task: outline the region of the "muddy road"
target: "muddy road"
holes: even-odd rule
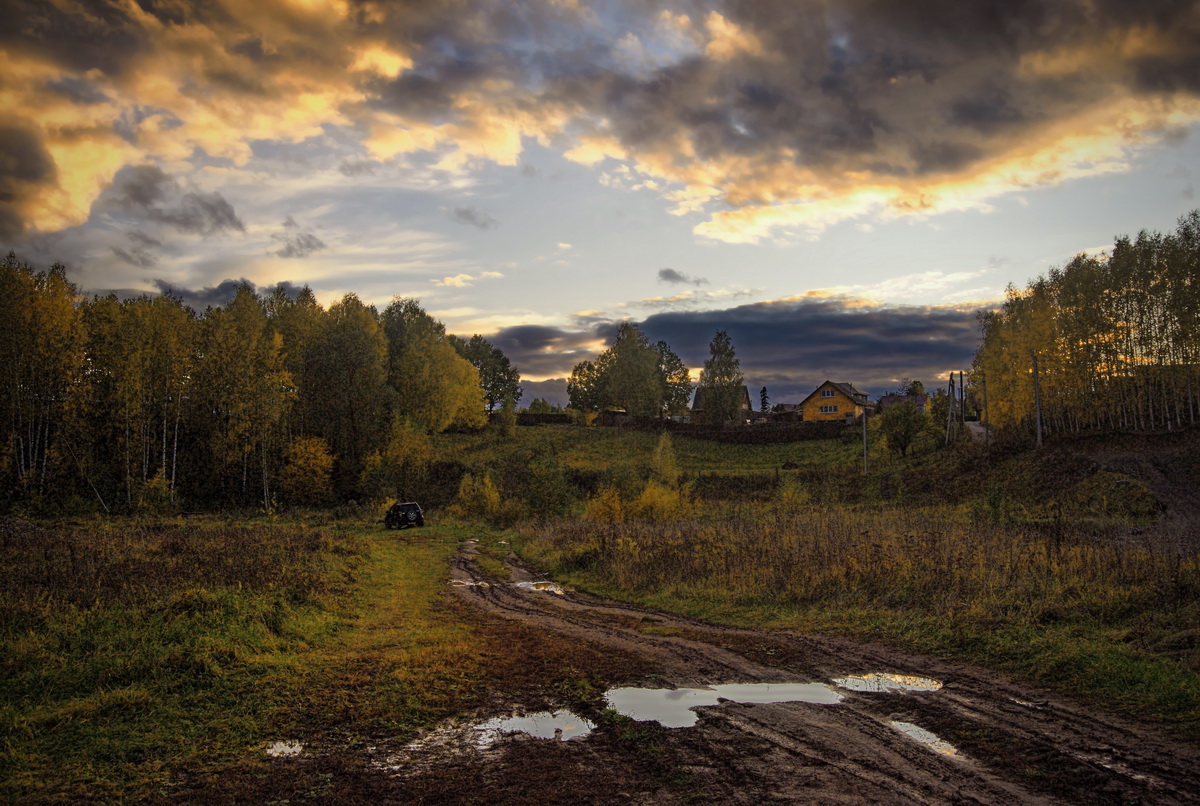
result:
[[[1174,743],[1164,731],[1093,712],[1010,682],[987,671],[846,640],[775,632],[729,629],[548,586],[513,555],[506,560],[512,580],[485,579],[474,562],[476,547],[469,542],[458,554],[451,584],[459,599],[488,619],[499,619],[579,645],[582,661],[605,657],[607,683],[620,688],[677,689],[675,695],[646,694],[666,705],[694,690],[718,703],[691,711],[694,726],[665,728],[679,713],[664,710],[659,721],[615,717],[600,710],[617,696],[576,716],[561,708],[558,737],[544,739],[496,730],[498,724],[510,729],[519,724],[478,721],[504,711],[518,716],[536,706],[496,698],[491,713],[435,731],[379,763],[390,772],[397,800],[428,803],[710,803],[1053,804],[1179,804],[1200,802],[1200,752]],[[816,684],[826,695],[809,701],[755,702],[748,685],[719,700],[705,687],[768,683],[776,693],[782,684]]]

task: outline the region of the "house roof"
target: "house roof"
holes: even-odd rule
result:
[[[868,405],[868,398],[867,394],[857,389],[850,383],[840,383],[827,380],[821,384],[800,403],[801,407],[822,389],[828,386],[833,387],[858,405]]]

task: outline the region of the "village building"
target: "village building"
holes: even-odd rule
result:
[[[838,383],[826,380],[799,404],[803,421],[810,422],[852,421],[862,416],[869,403],[867,394],[857,389],[851,383]]]

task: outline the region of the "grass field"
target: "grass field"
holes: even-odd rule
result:
[[[676,438],[665,468],[657,434],[599,428],[520,428],[510,441],[490,433],[441,435],[433,441],[438,460],[475,480],[494,479],[495,512],[454,497],[459,478],[446,481],[447,506],[428,506],[429,528],[385,533],[366,508],[263,519],[0,521],[0,799],[17,802],[138,800],[254,781],[272,741],[335,742],[343,749],[368,741],[402,741],[447,715],[478,707],[492,691],[519,692],[522,703],[562,703],[595,691],[605,653],[563,643],[457,606],[446,594],[449,563],[463,539],[481,537],[484,570],[499,574],[500,537],[564,581],[608,595],[719,622],[863,637],[980,663],[1100,705],[1169,724],[1187,741],[1200,742],[1200,572],[1197,561],[1132,538],[1157,516],[1145,485],[1098,468],[1068,451],[985,450],[968,444],[937,452],[931,439],[915,458],[898,460],[874,443],[867,477],[855,439],[748,447]]]
[[[239,760],[262,758],[266,743],[338,731],[403,737],[480,697],[483,689],[479,647],[469,626],[442,607],[448,561],[466,533],[450,528],[422,530],[420,540],[401,541],[371,525],[202,521],[145,523],[115,521],[72,524],[7,523],[2,552],[4,579],[0,593],[0,731],[7,737],[0,749],[0,799],[12,802],[67,800],[122,800],[169,794],[182,780],[209,776]]]

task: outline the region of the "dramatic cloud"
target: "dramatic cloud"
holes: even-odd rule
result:
[[[1200,119],[1200,6],[1175,0],[993,3],[787,0],[705,0],[676,7],[628,2],[603,7],[549,0],[521,4],[262,1],[62,4],[15,0],[7,7],[0,62],[8,123],[0,136],[7,158],[0,167],[0,234],[9,241],[30,228],[45,232],[85,221],[92,202],[121,166],[149,159],[161,164],[219,162],[231,170],[247,167],[263,144],[299,144],[337,136],[358,153],[331,165],[353,180],[383,164],[424,165],[449,174],[468,174],[486,162],[517,167],[530,142],[555,149],[636,189],[657,193],[676,212],[704,216],[695,231],[704,238],[742,243],[812,234],[846,218],[986,209],[990,199],[1017,189],[1127,169],[1131,152]],[[220,194],[191,192],[158,214],[181,230],[206,234],[240,228],[240,220]],[[485,227],[490,219],[464,207],[458,222]]]
[[[228,279],[214,286],[194,290],[180,287],[161,280],[155,280],[154,283],[160,294],[172,296],[179,299],[187,306],[198,312],[202,312],[209,307],[219,307],[229,304],[235,298],[238,288],[244,285],[254,291],[255,285],[250,281],[243,278],[238,280]]]
[[[748,384],[756,389],[767,386],[775,402],[797,402],[825,379],[851,383],[875,395],[894,388],[903,377],[919,378],[930,388],[936,388],[949,371],[969,369],[978,341],[977,311],[965,307],[887,306],[848,296],[808,296],[799,298],[751,304],[720,310],[655,314],[638,324],[651,341],[665,340],[689,367],[698,370],[709,356],[709,343],[718,329],[729,332]],[[539,379],[565,378],[579,361],[592,359],[610,343],[618,322],[592,319],[580,329],[535,326],[509,327],[487,337],[527,375]]]
[[[448,214],[450,220],[456,223],[467,225],[483,230],[487,230],[498,226],[499,222],[488,214],[471,207],[455,207]]]
[[[229,231],[245,232],[244,224],[231,205],[220,193],[184,192],[176,181],[155,165],[140,165],[126,168],[119,172],[112,185],[106,192],[105,206],[109,209],[129,214],[142,220],[164,224],[180,232],[206,236]]]
[[[903,377],[921,378],[932,389],[951,370],[968,369],[979,342],[975,309],[955,307],[887,306],[852,297],[834,296],[810,296],[751,304],[719,311],[662,313],[650,316],[640,325],[651,340],[665,339],[688,365],[698,369],[708,356],[708,345],[717,329],[729,332],[748,383],[756,388],[767,386],[775,402],[796,402],[824,380],[850,382],[873,394],[883,393]]]
[[[54,181],[56,172],[54,161],[43,146],[36,131],[30,128],[0,126],[0,240],[13,242],[25,231],[26,223],[23,208],[35,194],[38,187]]]
[[[671,268],[663,268],[658,271],[658,277],[659,281],[671,284],[690,284],[698,286],[709,283],[707,279],[702,277],[692,277]]]

